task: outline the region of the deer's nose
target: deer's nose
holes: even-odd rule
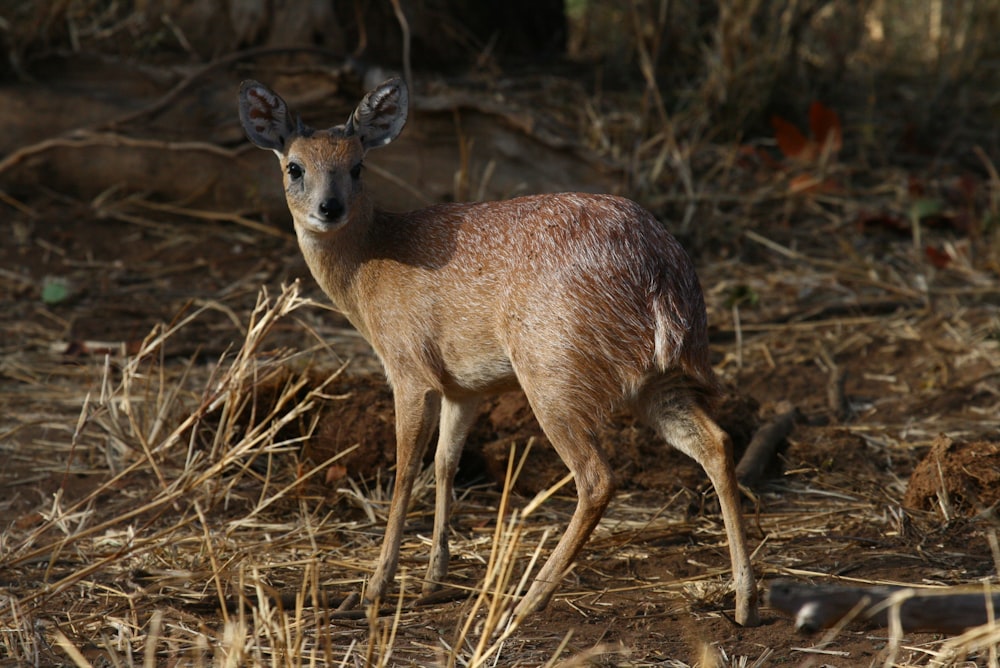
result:
[[[330,221],[338,219],[344,212],[344,205],[338,198],[332,197],[322,201],[319,205],[319,213],[325,220]]]

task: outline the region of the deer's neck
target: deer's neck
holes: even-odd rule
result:
[[[362,318],[364,273],[365,265],[372,259],[371,244],[372,231],[378,224],[370,208],[366,215],[356,215],[340,229],[330,233],[320,234],[296,224],[296,232],[300,248],[313,277],[338,309],[365,335],[366,326]]]

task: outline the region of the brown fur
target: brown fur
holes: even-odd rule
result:
[[[544,431],[575,476],[580,501],[568,528],[517,609],[523,614],[545,606],[604,511],[612,495],[612,474],[593,434],[606,415],[626,405],[704,467],[719,493],[736,577],[738,622],[751,625],[757,621],[756,594],[746,546],[728,438],[707,415],[707,405],[719,389],[708,358],[705,304],[692,262],[674,238],[646,211],[630,200],[606,195],[570,193],[524,197],[503,202],[444,204],[405,214],[375,212],[357,172],[367,149],[392,141],[405,121],[406,88],[394,80],[369,93],[346,125],[314,133],[295,123],[281,99],[259,84],[245,84],[240,109],[249,137],[279,155],[300,247],[317,282],[377,351],[394,391],[397,429],[397,476],[382,555],[367,592],[369,600],[384,596],[394,574],[409,495],[425,446],[440,419],[440,434],[436,456],[437,502],[432,552],[424,591],[437,587],[448,571],[447,523],[452,501],[452,482],[459,454],[480,397],[519,386],[523,389]]]

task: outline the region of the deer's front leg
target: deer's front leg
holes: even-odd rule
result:
[[[448,542],[449,524],[454,499],[453,484],[463,446],[476,415],[479,402],[475,399],[455,400],[445,397],[442,401],[438,443],[435,455],[435,474],[436,496],[432,543],[429,564],[422,591],[423,595],[427,595],[438,589],[447,574],[450,555]]]
[[[441,398],[437,392],[422,387],[416,388],[397,382],[394,392],[397,449],[396,476],[380,558],[374,573],[371,577],[365,597],[369,603],[384,598],[394,577],[398,562],[400,545],[413,484],[419,472],[426,447],[435,427],[440,408]]]

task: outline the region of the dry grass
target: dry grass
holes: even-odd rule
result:
[[[152,332],[135,355],[119,360],[105,359],[98,393],[82,397],[82,411],[65,449],[39,445],[33,456],[40,465],[64,470],[66,476],[104,472],[102,481],[78,499],[66,499],[58,489],[47,508],[3,532],[1,561],[9,588],[2,598],[2,642],[7,658],[30,665],[64,661],[89,667],[95,652],[113,665],[159,665],[163,660],[190,665],[391,665],[399,653],[394,642],[399,625],[416,614],[404,597],[407,570],[403,569],[401,594],[387,612],[373,606],[367,618],[346,614],[338,626],[334,592],[360,591],[362,578],[329,576],[331,571],[369,572],[388,505],[382,486],[367,494],[354,487],[333,493],[361,511],[351,520],[335,517],[336,500],[316,498],[308,483],[336,458],[304,471],[291,464],[308,434],[280,440],[284,428],[312,410],[324,396],[324,384],[310,388],[306,400],[300,400],[306,369],[285,386],[269,412],[248,414],[255,390],[280,370],[303,365],[301,353],[265,349],[274,325],[309,303],[293,284],[272,299],[264,292],[249,317],[244,342],[210,369],[162,363],[173,338],[202,314],[201,308],[170,326]],[[495,660],[520,622],[503,616],[529,576],[513,577],[521,554],[522,513],[510,510],[508,496],[502,495],[484,579],[469,606],[467,619],[452,641],[426,648],[444,665],[480,666]],[[480,557],[482,540],[456,549]],[[426,500],[429,481],[424,475],[414,496]],[[218,612],[218,624],[207,623],[200,615]],[[532,565],[542,552],[540,543],[531,555]]]
[[[11,660],[28,664],[107,665],[393,665],[410,663],[458,666],[553,662],[570,654],[569,664],[653,665],[616,644],[577,647],[571,637],[531,648],[537,626],[507,627],[503,614],[552,543],[545,538],[562,527],[569,499],[554,498],[513,505],[510,497],[475,489],[461,504],[453,551],[468,597],[454,628],[427,636],[422,619],[430,610],[412,605],[427,545],[411,535],[403,545],[400,596],[360,617],[335,610],[342,597],[359,590],[376,557],[388,502],[384,484],[363,489],[349,479],[333,490],[317,482],[329,461],[308,469],[296,460],[307,430],[289,439],[282,427],[309,415],[316,401],[337,401],[317,385],[300,401],[313,354],[270,348],[274,326],[313,306],[292,286],[271,298],[265,291],[247,317],[244,342],[211,365],[172,359],[169,346],[212,307],[206,306],[152,332],[132,357],[107,357],[103,364],[72,371],[73,386],[92,373],[92,390],[56,402],[81,411],[51,418],[61,431],[44,439],[18,439],[38,469],[93,481],[74,496],[62,485],[38,512],[9,525],[0,536],[5,584],[0,611],[4,652]],[[844,534],[902,536],[939,531],[939,517],[899,511],[903,480],[890,481],[868,469],[826,464],[793,447],[784,478],[759,491],[754,533],[764,537],[753,559],[761,575],[885,583],[885,578],[831,571],[830,555]],[[921,301],[888,319],[835,317],[780,323],[794,299],[764,300],[743,324],[742,372],[733,353],[719,368],[729,377],[754,369],[815,366],[825,379],[832,361],[865,357],[865,350],[948,336],[963,352],[958,365],[944,349],[890,381],[903,384],[948,367],[955,376],[946,386],[923,388],[924,393],[965,392],[980,381],[964,372],[967,365],[1000,373],[995,340],[996,316],[967,307],[960,323],[924,310]],[[647,559],[650,541],[690,533],[699,539],[681,549],[698,566],[696,576],[608,582],[603,590],[566,585],[558,598],[587,617],[602,608],[601,598],[636,594],[676,615],[705,615],[726,605],[727,570],[702,567],[702,559],[724,545],[724,532],[715,514],[686,517],[684,494],[668,499],[633,493],[618,497],[587,548],[586,561]],[[912,461],[914,447],[931,440],[940,429],[973,435],[985,428],[957,415],[906,416],[907,394],[891,393],[867,406],[855,404],[858,416],[833,428],[800,433],[796,441],[857,437],[870,460]],[[959,665],[966,655],[986,657],[997,650],[996,626],[916,646],[895,629],[882,636],[881,665]],[[772,295],[807,278],[818,287],[870,279],[870,272],[835,272],[814,256],[767,247],[791,266],[786,274],[772,268],[767,284],[750,268],[708,267]],[[297,369],[267,412],[246,415],[256,388],[287,369]],[[763,648],[758,656],[728,657],[723,648],[707,647],[699,665],[765,665],[775,648]],[[934,558],[941,581],[960,581],[963,555],[952,549]],[[415,492],[414,513],[429,513],[431,480],[425,473]],[[801,651],[803,657],[829,657],[836,633]],[[876,367],[869,371],[876,386],[887,381]],[[824,346],[828,353],[797,357]],[[724,315],[712,315],[724,332]],[[801,405],[814,415],[824,407]],[[947,295],[965,293],[950,284]],[[521,460],[511,459],[511,478]],[[823,402],[823,391],[807,398]]]

